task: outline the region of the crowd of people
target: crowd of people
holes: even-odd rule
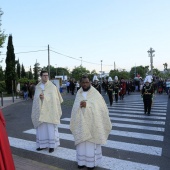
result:
[[[33,83],[31,83],[27,82],[29,83],[24,83],[24,84],[21,88],[20,82],[17,83],[16,92],[17,92],[17,96],[21,97],[22,96],[24,100],[28,100],[28,98],[31,98],[33,101],[35,90],[35,86],[37,86]]]

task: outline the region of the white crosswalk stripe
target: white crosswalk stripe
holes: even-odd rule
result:
[[[117,142],[108,140],[106,145],[103,146],[105,147],[118,149],[125,150],[133,152],[137,152],[142,153],[154,155],[161,156],[162,152],[162,149],[158,147],[149,146],[134,144],[132,144],[124,142]],[[72,134],[60,133],[60,139],[66,139],[64,140],[74,141],[74,138]],[[35,129],[31,129],[23,132],[26,133],[35,135],[36,134],[36,130]]]
[[[107,144],[103,146],[103,150],[104,149],[108,148],[112,150],[118,150],[124,152],[129,152],[135,154],[140,154],[158,157],[162,157],[162,145],[160,145],[164,139],[163,133],[165,130],[165,126],[167,107],[167,101],[158,102],[156,97],[152,108],[150,116],[144,115],[143,108],[143,102],[140,100],[138,95],[135,95],[135,100],[127,101],[119,101],[118,103],[114,103],[112,107],[108,106],[110,118],[112,122],[112,129]],[[160,168],[159,166],[148,164],[150,163],[141,163],[140,160],[138,162],[131,160],[114,157],[111,157],[107,154],[103,156],[102,163],[99,167],[108,169],[121,170],[159,170]],[[48,153],[48,150],[44,150],[40,153],[39,151],[38,153],[51,156],[62,159],[76,162],[76,150],[62,147],[58,147],[53,153]],[[9,136],[10,145],[16,148],[27,150],[32,152],[36,152],[36,143],[32,141],[10,137]],[[62,118],[61,121],[62,123],[58,125],[60,134],[60,139],[68,141],[74,142],[74,138],[69,129],[70,118]],[[36,132],[35,129],[28,129],[22,133],[33,135],[35,136]],[[154,145],[155,141],[159,144]],[[150,141],[149,145],[146,143]],[[116,138],[118,140],[112,140]],[[133,142],[130,141],[137,141]]]
[[[110,169],[123,170],[136,170],[134,169],[141,170],[159,170],[159,167],[151,165],[144,164],[138,163],[133,162],[119,159],[103,156],[102,160],[102,164],[99,166],[102,168]],[[52,153],[50,153],[44,150],[41,151],[41,154],[52,156],[58,158],[60,158],[71,161],[76,161],[76,152],[75,150],[61,147],[59,147]],[[10,145],[16,148],[22,149],[30,151],[39,153],[40,152],[36,151],[36,143],[31,141],[9,137]]]

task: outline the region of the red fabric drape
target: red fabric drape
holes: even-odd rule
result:
[[[15,170],[14,162],[12,156],[10,147],[7,134],[5,127],[5,120],[2,113],[1,108],[0,111],[0,170]]]

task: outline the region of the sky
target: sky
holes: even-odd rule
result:
[[[16,60],[19,59],[20,63],[24,65],[27,71],[31,65],[31,68],[37,61],[41,67],[48,65],[48,54],[47,47],[49,44],[50,52],[50,64],[55,67],[66,67],[70,69],[70,71],[76,66],[80,66],[82,61],[82,66],[91,71],[95,69],[97,72],[101,70],[101,63],[102,65],[102,71],[108,72],[112,69],[114,69],[114,61],[117,69],[124,69],[128,71],[135,66],[145,66],[150,65],[150,59],[147,52],[152,47],[155,51],[155,56],[153,59],[153,66],[160,70],[164,69],[163,64],[166,62],[170,68],[170,0],[47,0],[0,0],[0,8],[4,13],[1,18],[2,22],[1,30],[4,30],[7,35],[13,34],[13,43],[16,55]],[[7,38],[3,48],[1,50],[0,61],[3,57],[4,60],[1,64],[4,69],[6,66],[5,62],[6,54],[6,50],[8,39]],[[59,53],[64,54],[65,56],[57,54]],[[39,51],[34,53],[29,51]],[[19,53],[21,52],[30,52],[28,53]],[[73,58],[66,57],[66,56],[73,57]]]

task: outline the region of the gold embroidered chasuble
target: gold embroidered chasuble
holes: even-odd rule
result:
[[[103,98],[99,92],[92,86],[91,87],[88,91],[86,99],[86,108],[80,108],[80,102],[85,99],[84,98],[82,94],[83,90],[81,87],[77,93],[76,98],[72,109],[70,125],[70,129],[74,137],[75,141],[75,145],[76,145],[85,141],[88,141],[97,144],[105,144],[107,140],[109,134],[112,128],[112,125],[109,116],[109,112],[105,102]]]
[[[63,101],[63,100],[60,93],[58,89],[52,82],[48,80],[45,84],[43,92],[44,94],[44,98],[42,101],[39,96],[42,92],[41,83],[43,82],[38,83],[36,87],[35,93],[33,101],[32,111],[32,115],[31,116],[34,127],[35,128],[37,128],[40,124],[44,122],[49,123],[56,124],[60,124],[60,118],[62,114],[61,105],[61,104]]]

